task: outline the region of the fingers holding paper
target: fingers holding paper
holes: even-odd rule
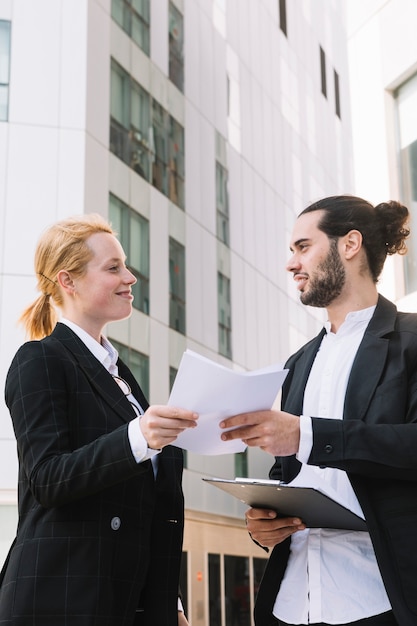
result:
[[[221,435],[222,441],[229,441],[235,439],[240,439],[247,445],[252,447],[256,446],[269,453],[275,456],[289,456],[296,453],[299,447],[300,433],[300,418],[292,414],[276,410],[266,410],[240,414],[223,420],[220,424],[220,428],[227,430]]]
[[[296,532],[306,528],[299,517],[290,517],[282,518],[278,517],[276,512],[268,509],[256,509],[252,508],[246,511],[245,516],[247,528],[251,538],[259,544],[264,547],[272,548],[286,539]]]
[[[154,405],[149,407],[140,420],[140,428],[146,440],[149,447],[153,449],[159,449],[164,447],[169,444],[173,443],[181,432],[188,428],[194,428],[197,424],[198,415],[194,412],[174,407],[162,405]]]

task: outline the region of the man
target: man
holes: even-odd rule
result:
[[[326,308],[328,320],[323,331],[288,360],[289,372],[282,391],[282,411],[264,411],[235,416],[224,421],[221,427],[238,429],[222,434],[224,440],[241,438],[250,446],[257,446],[278,457],[269,476],[290,482],[300,471],[318,473],[351,505],[359,504],[364,514],[369,532],[345,531],[330,529],[307,529],[300,519],[278,517],[274,511],[251,509],[246,513],[248,529],[253,539],[263,546],[273,548],[258,595],[255,611],[256,626],[275,626],[283,624],[343,624],[377,626],[415,626],[417,622],[417,598],[415,578],[417,573],[417,315],[397,312],[395,305],[378,294],[376,284],[387,255],[406,252],[408,209],[396,202],[384,203],[374,207],[362,199],[349,196],[337,196],[323,199],[304,210],[296,221],[291,244],[292,256],[286,268],[293,274],[303,304]]]

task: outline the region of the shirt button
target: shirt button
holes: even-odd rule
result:
[[[333,450],[333,446],[329,444],[327,444],[324,449],[326,453],[330,454]]]
[[[112,518],[111,523],[111,528],[116,531],[119,530],[119,529],[121,525],[121,521],[119,517],[116,516]]]

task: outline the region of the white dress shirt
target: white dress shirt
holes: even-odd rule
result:
[[[384,587],[368,532],[326,529],[301,530],[291,537],[291,551],[284,578],[276,599],[273,612],[274,616],[290,624],[312,624],[320,622],[331,624],[344,624],[389,611],[391,607]],[[300,448],[296,458],[306,464],[312,449],[312,428],[310,416],[327,418],[342,419],[347,385],[353,361],[375,307],[371,307],[361,311],[349,313],[336,334],[330,331],[330,323],[326,324],[326,332],[316,357],[305,390],[301,428]],[[331,485],[352,508],[361,509],[345,471],[331,468],[322,468],[306,465],[302,470],[318,474]]]
[[[118,376],[118,369],[117,365],[118,355],[117,351],[107,338],[101,336],[101,343],[97,342],[94,338],[83,329],[76,324],[64,318],[59,321],[69,327],[80,339],[98,360],[107,370],[112,375]],[[157,470],[157,455],[161,451],[148,448],[147,442],[141,431],[139,423],[140,417],[136,417],[128,424],[128,436],[133,455],[137,463],[152,459],[155,474]],[[131,393],[126,398],[138,408],[140,414],[142,415],[144,411],[135,397]]]

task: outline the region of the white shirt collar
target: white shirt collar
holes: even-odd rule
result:
[[[117,375],[117,368],[116,364],[118,359],[118,352],[106,337],[102,336],[101,339],[101,343],[97,342],[94,338],[83,329],[72,321],[63,318],[59,321],[69,327],[81,340],[92,353],[109,372]]]
[[[338,333],[339,334],[342,327],[344,331],[348,331],[358,324],[365,322],[369,322],[373,315],[376,308],[376,304],[372,306],[361,310],[349,312],[346,317],[343,323],[340,327]],[[324,325],[327,334],[331,333],[331,323],[328,319]]]

